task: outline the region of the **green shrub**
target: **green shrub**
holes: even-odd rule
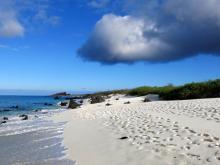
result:
[[[171,86],[157,87],[153,87],[146,86],[142,87],[139,87],[131,90],[127,93],[130,95],[143,96],[149,94],[159,94],[160,96],[171,91],[172,90],[176,88],[177,87]]]
[[[106,91],[98,92],[90,94],[84,95],[84,98],[89,98],[95,96],[107,96],[111,94],[126,94],[124,95],[128,94],[128,91],[130,90],[124,89],[120,90],[118,90]]]
[[[220,97],[220,80],[212,80],[214,81],[210,81],[198,83],[192,83],[181,86],[174,89],[169,92],[165,93],[162,94],[161,97],[166,100],[175,100],[192,99],[207,98],[211,98]]]
[[[165,100],[181,100],[192,99],[207,98],[211,98],[220,97],[220,78],[216,80],[209,81],[205,82],[193,83],[186,84],[182,86],[177,86],[169,85],[161,87],[156,87],[158,86],[153,87],[147,86],[140,87],[128,90],[117,90],[100,92],[88,95],[86,96],[99,95],[106,96],[110,94],[123,94],[135,96],[144,96],[148,94],[159,94],[160,98],[164,99]]]

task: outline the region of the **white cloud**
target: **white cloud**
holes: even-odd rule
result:
[[[55,26],[59,24],[60,22],[60,17],[51,15],[48,14],[47,9],[39,7],[39,9],[37,9],[36,13],[33,18],[35,21],[39,21],[43,23],[48,24]]]
[[[14,45],[12,45],[0,44],[0,49],[4,50],[17,52],[22,51],[24,51],[30,48],[30,46],[28,45],[12,46]]]
[[[17,15],[16,11],[13,10],[11,4],[4,3],[0,2],[0,37],[12,37],[23,36],[25,30],[21,23],[19,21],[17,17]]]
[[[97,8],[101,8],[106,7],[109,2],[109,0],[89,0],[88,4],[90,7]]]
[[[50,9],[52,4],[50,0],[31,0],[27,1],[7,0],[0,0],[0,37],[18,37],[23,36],[25,32],[29,29],[37,28],[37,24],[38,26],[40,21],[41,25],[42,28],[42,23],[54,26],[59,24],[60,22],[60,17],[58,16],[49,14]]]
[[[1,26],[0,29],[0,36],[3,37],[10,37],[23,36],[24,32],[24,27],[16,20],[15,20],[11,19],[13,20],[0,21]]]

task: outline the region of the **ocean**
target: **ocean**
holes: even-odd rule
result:
[[[66,123],[59,123],[52,121],[49,117],[55,114],[67,110],[57,106],[57,103],[63,99],[56,100],[52,97],[46,96],[0,96],[0,144],[1,148],[0,153],[0,165],[10,165],[14,164],[19,165],[45,165],[49,164],[58,165],[73,165],[74,162],[65,158],[65,153],[66,149],[62,142],[63,138],[63,130]],[[28,120],[21,120],[24,118],[19,115],[28,115]]]
[[[62,100],[56,100],[52,97],[48,96],[0,96],[0,115],[6,115],[4,114],[11,115],[25,113],[29,113],[33,111],[33,110],[50,109],[54,109],[58,108],[57,105],[58,102]]]

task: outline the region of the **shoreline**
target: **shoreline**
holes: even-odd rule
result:
[[[112,164],[116,165],[127,164],[125,165],[159,164],[185,164],[218,164],[220,161],[220,131],[220,102],[220,98],[176,101],[160,101],[144,103],[142,97],[134,97],[114,96],[102,103],[94,104],[86,104],[77,109],[74,109],[57,114],[51,118],[55,121],[63,121],[67,122],[64,129],[64,136],[63,143],[68,149],[66,152],[67,158],[76,161],[76,165],[100,165],[104,164],[108,165]],[[129,100],[131,104],[123,104]],[[106,103],[110,103],[110,106],[106,106]],[[115,99],[119,97],[119,101]]]
[[[1,145],[0,156],[1,164],[9,165],[10,164],[30,164],[34,165],[53,164],[62,165],[66,164],[70,165],[74,162],[65,158],[65,153],[66,147],[62,144],[63,138],[63,131],[65,124],[64,122],[55,122],[50,118],[54,115],[58,113],[58,111],[51,112],[52,111],[53,110],[49,110],[50,112],[44,113],[36,113],[31,115],[27,115],[30,117],[26,120],[21,120],[20,117],[10,117],[8,122],[0,126],[0,147]],[[37,119],[34,115],[38,114]]]

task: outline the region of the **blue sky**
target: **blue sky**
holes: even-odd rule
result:
[[[145,85],[165,85],[169,83],[180,85],[188,82],[197,81],[201,81],[220,78],[220,58],[215,52],[213,56],[211,51],[202,50],[192,55],[186,55],[186,53],[180,57],[169,57],[167,61],[159,60],[160,54],[158,54],[158,58],[148,58],[149,55],[138,56],[139,50],[134,52],[137,56],[131,54],[128,59],[127,54],[122,56],[119,51],[118,56],[112,62],[112,55],[103,48],[103,54],[110,54],[108,58],[104,56],[101,60],[97,57],[101,50],[96,50],[93,45],[95,43],[90,43],[89,38],[98,34],[93,31],[98,21],[103,22],[103,16],[110,13],[113,14],[121,15],[119,21],[125,14],[129,14],[130,10],[122,13],[114,7],[110,6],[106,6],[108,2],[99,4],[103,1],[86,1],[84,2],[67,0],[63,2],[61,1],[54,1],[42,0],[36,10],[31,10],[27,3],[26,8],[20,8],[25,4],[14,4],[15,2],[11,0],[11,4],[1,4],[9,8],[13,13],[11,17],[5,10],[4,7],[0,8],[5,14],[0,15],[0,94],[18,94],[20,90],[29,91],[42,94],[46,91],[95,91],[113,89],[130,88]],[[7,23],[8,19],[14,21],[12,30],[4,31],[1,26]],[[84,50],[89,47],[89,52],[95,52],[93,57]],[[102,40],[93,40],[91,41],[96,41],[99,45]],[[83,53],[78,54],[80,48],[83,49]],[[106,19],[113,19],[107,15]],[[14,33],[12,33],[16,26],[17,28]],[[118,40],[116,35],[115,40]],[[111,58],[111,61],[106,61]]]

